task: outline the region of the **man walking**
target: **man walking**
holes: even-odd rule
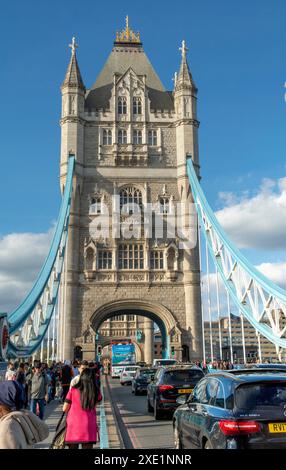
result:
[[[42,367],[40,362],[36,362],[34,365],[34,372],[30,378],[31,390],[31,399],[30,410],[35,414],[37,414],[37,404],[39,408],[39,418],[43,420],[44,416],[45,405],[48,400],[48,386],[49,382],[48,378],[44,372],[42,371]]]

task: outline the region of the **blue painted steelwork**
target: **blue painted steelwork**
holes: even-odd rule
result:
[[[247,304],[245,300],[243,301],[238,298],[236,290],[232,280],[226,277],[224,271],[220,257],[215,255],[209,232],[206,228],[204,219],[206,216],[213,231],[218,235],[219,239],[226,248],[234,261],[241,269],[245,271],[252,280],[268,294],[270,299],[276,299],[283,304],[286,305],[286,291],[277,286],[254,267],[242,254],[229,239],[219,224],[213,212],[208,203],[198,180],[193,164],[191,156],[187,157],[187,169],[190,184],[201,226],[203,228],[205,237],[211,254],[220,274],[221,278],[233,301],[237,307],[252,325],[256,330],[277,346],[282,348],[286,348],[286,339],[284,339],[267,325],[262,323],[255,318],[252,310]]]
[[[108,431],[107,430],[106,418],[104,402],[104,392],[102,382],[101,380],[101,388],[102,400],[99,406],[100,408],[100,448],[103,449],[108,449],[109,447]]]
[[[73,180],[73,175],[75,163],[75,155],[69,155],[66,183],[58,220],[56,228],[49,253],[33,287],[23,302],[8,316],[9,326],[9,333],[12,335],[19,331],[22,326],[31,315],[41,298],[49,282],[51,275],[54,275],[53,286],[45,314],[44,320],[41,324],[36,338],[31,339],[28,345],[22,347],[18,347],[10,340],[9,345],[8,354],[16,356],[28,356],[37,350],[43,340],[49,326],[55,307],[60,284],[60,280],[62,271],[68,232],[68,224],[70,211]]]

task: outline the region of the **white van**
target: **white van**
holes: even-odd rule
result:
[[[165,366],[178,364],[178,361],[176,359],[172,359],[171,358],[167,359],[154,359],[153,362],[153,367],[156,367]]]

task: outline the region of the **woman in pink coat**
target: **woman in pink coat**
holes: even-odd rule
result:
[[[80,443],[84,449],[92,448],[97,441],[98,429],[96,419],[96,405],[100,393],[94,380],[92,370],[86,368],[82,373],[79,382],[73,387],[69,391],[64,402],[63,411],[68,413],[67,418],[67,427],[65,441],[69,448],[78,448]]]

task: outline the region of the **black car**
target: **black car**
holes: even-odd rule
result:
[[[275,369],[286,370],[286,364],[276,363],[256,363],[258,364],[252,364],[247,366],[254,369],[258,368],[261,369]]]
[[[153,411],[156,420],[161,418],[164,414],[172,412],[173,413],[178,406],[177,400],[178,396],[185,394],[190,394],[199,380],[204,376],[204,372],[199,367],[187,365],[174,365],[172,366],[163,367],[158,369],[154,378],[154,381],[149,384],[147,388],[147,407],[149,412]]]
[[[199,382],[190,396],[180,397],[177,402],[186,402],[175,411],[173,418],[174,442],[176,448],[237,449],[265,449],[286,448],[286,372],[276,369],[256,369],[233,370],[214,373],[208,375]]]
[[[138,393],[146,392],[148,384],[154,379],[155,374],[158,370],[154,368],[143,368],[143,367],[137,370],[132,382],[132,386],[131,391],[136,395],[140,394]]]

